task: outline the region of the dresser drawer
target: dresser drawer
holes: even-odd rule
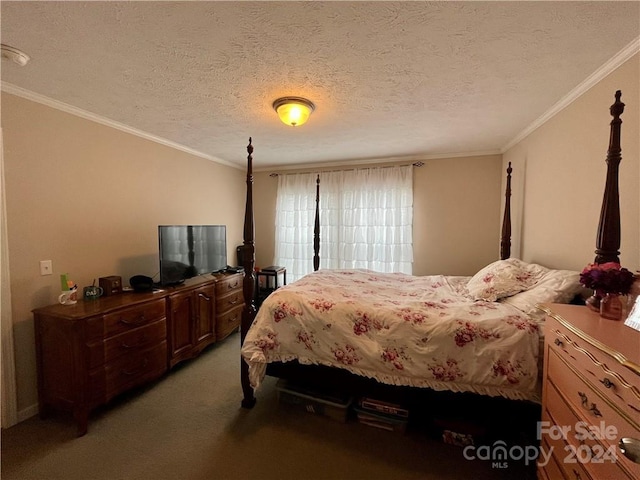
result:
[[[552,453],[551,457],[545,466],[545,470],[548,475],[550,480],[604,480],[604,479],[591,476],[587,471],[584,465],[574,460],[576,458],[571,456],[571,451],[566,442],[556,436],[552,437],[544,437],[543,442],[543,448],[547,448],[546,455],[550,450]],[[613,477],[617,480],[626,480],[626,477],[617,478]],[[543,420],[547,419],[543,415]],[[538,462],[542,459],[539,457]]]
[[[154,301],[128,308],[125,308],[115,312],[104,315],[104,323],[106,336],[115,335],[122,332],[145,325],[162,318],[166,316],[166,306],[164,298]]]
[[[554,350],[550,349],[547,357],[548,379],[551,384],[547,388],[544,402],[551,413],[558,411],[558,402],[553,397],[556,388],[563,392],[562,398],[569,406],[579,420],[583,421],[588,425],[609,427],[615,429],[613,438],[607,438],[605,434],[599,436],[606,437],[599,440],[607,450],[612,445],[617,455],[619,465],[625,470],[631,472],[630,478],[640,478],[640,465],[632,462],[621,454],[617,449],[619,440],[624,437],[639,438],[639,430],[631,423],[632,419],[623,414],[596,388],[584,381],[580,372],[570,367]],[[576,425],[570,424],[572,428]]]
[[[152,323],[145,325],[88,345],[89,351],[89,368],[92,369],[115,359],[119,356],[142,350],[159,343],[166,339],[166,320],[163,318]]]
[[[553,456],[551,456],[548,461],[545,465],[539,465],[538,470],[538,480],[565,480],[564,474],[562,472],[557,462],[557,459]],[[544,438],[541,442],[541,447],[545,452],[549,452],[551,448]],[[541,459],[538,460],[540,463]]]
[[[234,290],[238,289],[242,290],[243,278],[243,274],[234,274],[224,278],[216,282],[216,296],[222,296]]]
[[[599,351],[591,345],[570,332],[561,325],[553,321],[551,330],[546,333],[551,336],[549,348],[554,351],[570,365],[580,372],[608,401],[618,405],[625,415],[632,419],[636,419],[635,426],[640,429],[640,378],[610,357]]]
[[[216,312],[220,315],[231,309],[235,308],[244,304],[243,292],[240,288],[225,295],[216,297]]]
[[[118,358],[93,371],[90,375],[92,398],[100,402],[106,401],[118,394],[126,390],[161,376],[167,369],[167,351],[166,340],[150,348],[125,355]]]
[[[631,474],[625,471],[619,464],[620,455],[615,444],[606,444],[598,438],[608,434],[607,431],[591,434],[587,427],[593,424],[580,419],[565,402],[553,384],[546,391],[546,402],[547,408],[543,414],[543,421],[546,421],[548,426],[554,429],[552,436],[561,438],[548,440],[554,445],[554,456],[563,469],[572,473],[572,468],[578,463],[594,479],[632,480]],[[560,427],[566,429],[565,433],[560,436],[560,430],[555,427]],[[593,425],[600,425],[595,421]]]
[[[216,336],[219,341],[230,334],[234,331],[237,330],[240,325],[244,305],[241,305],[216,318]]]

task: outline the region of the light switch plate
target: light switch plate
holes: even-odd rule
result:
[[[52,265],[52,261],[50,260],[44,260],[40,261],[40,274],[43,276],[47,275],[51,275],[53,274]]]

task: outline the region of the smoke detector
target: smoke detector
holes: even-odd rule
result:
[[[25,66],[29,62],[30,58],[27,54],[20,50],[14,47],[5,44],[1,44],[1,54],[2,58],[8,59],[21,66]]]

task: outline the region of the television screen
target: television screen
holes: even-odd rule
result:
[[[160,285],[169,285],[181,283],[186,279],[199,275],[217,272],[225,269],[227,265],[226,244],[226,225],[172,225],[172,226],[158,226],[159,240],[160,272]]]

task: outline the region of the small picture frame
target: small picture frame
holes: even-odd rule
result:
[[[640,296],[638,296],[635,301],[631,310],[627,318],[624,323],[625,325],[630,327],[640,332]]]

